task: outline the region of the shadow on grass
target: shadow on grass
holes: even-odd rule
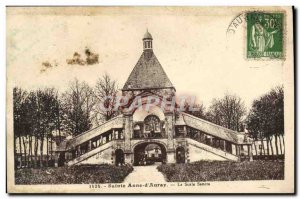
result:
[[[133,167],[129,165],[119,166],[119,167],[112,165],[104,164],[102,165],[81,165],[68,167],[48,168],[41,168],[35,169],[31,168],[19,169],[15,171],[15,183],[18,184],[90,184],[97,183],[95,184],[106,183],[121,183],[128,174],[133,171]]]
[[[284,180],[284,161],[259,160],[251,162],[247,161],[242,162],[222,161],[200,161],[192,163],[184,164],[170,164],[162,165],[158,166],[158,170],[163,173],[166,178],[167,182],[201,181],[236,181],[259,180]]]

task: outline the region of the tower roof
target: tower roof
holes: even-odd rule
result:
[[[143,40],[146,39],[153,39],[152,36],[148,31],[148,28],[146,32],[144,35]]]
[[[174,87],[169,79],[166,74],[158,60],[154,54],[152,50],[151,51],[151,52],[144,51],[134,68],[131,73],[124,86],[122,90],[132,90],[141,89],[162,88],[174,88]]]
[[[128,78],[122,90],[133,90],[152,89],[171,88],[175,88],[172,84],[152,50],[152,38],[151,34],[147,31],[143,38],[144,50],[142,54],[134,68]],[[151,41],[147,40],[151,39]]]

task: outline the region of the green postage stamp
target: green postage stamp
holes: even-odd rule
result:
[[[247,58],[260,58],[264,57],[273,58],[284,58],[283,36],[284,26],[284,13],[273,13],[255,12],[251,12],[246,14],[247,24]]]

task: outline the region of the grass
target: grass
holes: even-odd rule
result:
[[[258,180],[284,180],[284,161],[277,161],[259,160],[257,161],[250,162],[248,161],[241,162],[223,161],[201,161],[192,163],[184,164],[172,164],[160,165],[157,169],[165,175],[167,181],[172,182],[197,181],[235,181]]]
[[[133,170],[133,166],[127,165],[118,167],[113,165],[104,164],[102,165],[81,165],[69,167],[47,168],[41,168],[35,169],[31,168],[19,169],[15,171],[15,183],[18,184],[84,184],[115,183],[121,183],[128,174]]]

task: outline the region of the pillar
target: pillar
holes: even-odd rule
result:
[[[89,140],[88,146],[88,150],[89,152],[92,148],[92,142],[93,141]]]
[[[241,159],[240,157],[240,153],[241,147],[240,149],[241,146],[237,144],[236,145],[236,154],[238,157],[238,161],[242,160]]]
[[[253,156],[252,149],[252,145],[248,145],[248,149],[249,159],[251,161],[253,161]]]
[[[58,167],[58,166],[59,152],[55,152],[55,157],[54,166],[57,167]]]
[[[167,141],[167,150],[174,150],[174,144],[173,140],[174,134],[174,114],[172,113],[167,113],[165,114],[166,116],[166,125]]]
[[[130,114],[126,115],[124,115],[124,148],[125,163],[132,164],[132,159],[131,142],[131,138],[133,130],[133,122],[132,115]]]
[[[183,128],[183,132],[185,139],[187,136],[187,128],[184,124]]]
[[[116,136],[115,131],[115,129],[112,129],[112,134],[113,138],[112,136],[113,139],[118,139],[118,136]]]
[[[127,164],[133,164],[133,158],[132,160],[133,154],[131,153],[126,153],[124,154],[125,158],[124,156],[125,160],[123,161]]]
[[[130,141],[133,129],[132,124],[133,123],[132,119],[132,115],[125,115],[124,118],[125,118],[124,131],[125,147],[125,152],[131,152],[131,145]]]
[[[79,145],[77,150],[77,154],[79,154],[76,156],[80,156],[81,154],[80,145]]]
[[[176,162],[175,155],[175,150],[169,150],[169,152],[168,150],[166,155],[167,157],[166,156],[167,161],[166,159],[167,163],[175,163]]]

